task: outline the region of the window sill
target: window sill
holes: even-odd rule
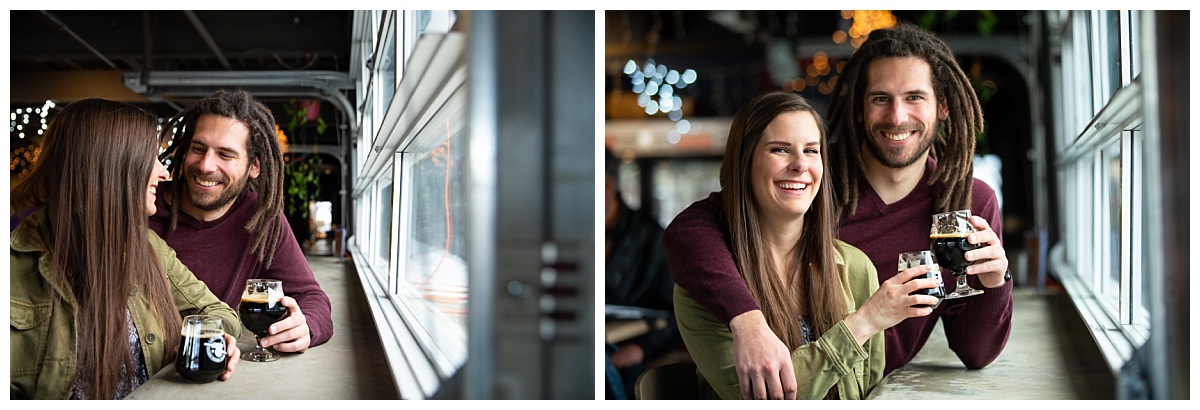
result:
[[[465,334],[452,331],[456,326],[448,320],[421,320],[415,312],[428,310],[426,306],[410,306],[422,304],[419,299],[402,300],[387,292],[387,284],[380,281],[381,275],[367,262],[367,257],[359,248],[357,242],[352,238],[347,247],[351,254],[386,355],[391,370],[401,397],[407,399],[432,399],[446,382],[464,365],[467,355]]]
[[[1147,333],[1133,326],[1123,325],[1112,317],[1070,264],[1066,262],[1063,245],[1057,244],[1050,249],[1050,261],[1056,272],[1056,278],[1062,282],[1066,291],[1096,343],[1110,369],[1116,374],[1132,357],[1137,348],[1146,342]]]

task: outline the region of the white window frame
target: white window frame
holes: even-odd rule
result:
[[[441,323],[437,311],[402,279],[403,247],[406,236],[408,204],[412,201],[405,188],[413,157],[410,152],[417,135],[446,104],[466,105],[466,98],[450,99],[455,93],[466,94],[465,35],[461,33],[440,33],[436,31],[448,31],[454,20],[453,11],[426,12],[433,30],[411,31],[405,28],[410,18],[423,12],[388,11],[358,14],[357,18],[371,18],[376,29],[370,35],[377,41],[363,44],[375,53],[393,51],[397,54],[396,84],[379,84],[377,69],[366,68],[366,54],[358,67],[371,78],[358,84],[368,88],[359,92],[366,99],[360,104],[377,108],[366,112],[361,119],[368,134],[359,139],[359,160],[355,163],[352,199],[359,214],[355,221],[355,237],[347,244],[360,278],[400,395],[406,399],[432,398],[465,364],[467,354],[465,329]],[[382,36],[395,35],[395,50],[380,50]],[[391,102],[380,101],[380,87],[396,87]],[[383,200],[391,204],[390,224],[379,214],[385,209]],[[381,255],[379,245],[391,239],[386,258]],[[391,195],[387,195],[384,188],[391,183]]]
[[[1145,229],[1142,197],[1144,180],[1142,163],[1149,148],[1140,143],[1143,118],[1153,113],[1145,113],[1141,79],[1133,75],[1140,70],[1140,50],[1151,45],[1140,45],[1141,11],[1119,11],[1117,28],[1108,23],[1109,11],[1070,11],[1060,23],[1061,64],[1054,68],[1054,100],[1068,107],[1060,112],[1056,151],[1058,179],[1062,185],[1060,216],[1062,239],[1052,249],[1053,265],[1114,374],[1129,361],[1136,349],[1146,343],[1149,335],[1149,313],[1143,303],[1142,288],[1144,266],[1141,262],[1144,248]],[[1120,192],[1112,193],[1109,184],[1111,175],[1109,159],[1118,159],[1120,164]],[[1112,271],[1112,226],[1115,218],[1119,234],[1117,273]],[[1118,30],[1120,45],[1109,44],[1105,30]],[[1113,69],[1120,70],[1120,86],[1112,93],[1111,74]],[[1109,49],[1115,46],[1119,51],[1120,66],[1109,60]],[[1120,209],[1112,209],[1110,200],[1114,194],[1119,196]],[[1105,156],[1114,148],[1118,151],[1115,156]]]

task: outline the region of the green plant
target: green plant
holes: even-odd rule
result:
[[[308,218],[309,203],[320,195],[319,174],[323,162],[319,156],[312,155],[304,158],[297,158],[285,165],[286,197],[286,209],[288,214]]]
[[[316,125],[316,130],[318,134],[323,134],[328,127],[324,120],[319,114],[320,105],[319,100],[299,100],[293,97],[288,104],[283,105],[288,118],[287,126],[289,135],[296,135],[295,128],[306,124],[310,121],[315,121]]]

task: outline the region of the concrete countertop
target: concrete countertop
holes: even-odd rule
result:
[[[921,400],[1038,399],[1077,399],[1094,400],[1115,398],[1115,379],[1067,295],[1053,292],[1037,292],[1034,288],[1014,288],[1013,326],[1006,348],[992,364],[980,370],[967,370],[949,347],[940,320],[922,351],[908,364],[892,372],[870,395],[868,399],[897,400]]]
[[[201,384],[190,384],[176,373],[173,364],[166,367],[129,395],[126,399],[202,399],[217,400],[240,399],[365,399],[377,400],[400,399],[360,284],[351,261],[324,256],[308,256],[308,261],[317,279],[331,300],[334,335],[328,342],[299,354],[281,354],[282,358],[275,362],[263,363],[241,361],[230,380]],[[243,352],[254,348],[254,335],[247,331],[238,340],[238,346]]]

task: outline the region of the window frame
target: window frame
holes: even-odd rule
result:
[[[1134,74],[1140,71],[1140,51],[1151,46],[1141,44],[1141,11],[1072,11],[1059,21],[1058,39],[1060,59],[1053,59],[1052,98],[1068,108],[1062,110],[1056,139],[1057,176],[1064,189],[1059,193],[1062,205],[1059,211],[1062,237],[1051,253],[1054,269],[1093,335],[1106,361],[1114,372],[1119,371],[1148,340],[1150,317],[1142,296],[1145,268],[1142,262],[1144,249],[1153,249],[1154,244],[1143,244],[1147,237],[1143,198],[1144,170],[1142,164],[1149,148],[1140,143],[1144,118],[1148,117],[1141,77]],[[1110,44],[1110,31],[1116,31],[1118,44]],[[1119,172],[1113,174],[1110,160],[1119,162]],[[1112,50],[1117,50],[1117,61],[1111,61]],[[1122,83],[1114,87],[1114,78]],[[1054,14],[1046,20],[1054,22]]]
[[[363,287],[399,392],[406,399],[433,398],[463,366],[467,357],[466,327],[461,324],[449,326],[437,317],[437,311],[403,280],[403,248],[407,230],[412,228],[405,223],[412,199],[406,189],[415,148],[420,148],[418,135],[438,113],[450,104],[458,104],[465,118],[466,97],[451,99],[457,93],[465,93],[465,43],[463,33],[440,33],[436,30],[448,30],[454,19],[453,12],[423,12],[439,25],[426,25],[433,30],[410,31],[409,17],[422,13],[388,11],[380,13],[362,13],[357,17],[374,19],[374,42],[364,42],[362,46],[381,52],[402,53],[395,70],[397,78],[393,85],[380,82],[378,67],[368,67],[364,58],[359,69],[372,78],[360,82],[364,111],[361,124],[370,124],[359,139],[358,158],[355,162],[352,198],[359,215],[355,222],[355,235],[347,244]],[[390,87],[395,91],[389,101],[381,101],[381,87]],[[395,38],[391,44],[379,40],[385,37]]]

